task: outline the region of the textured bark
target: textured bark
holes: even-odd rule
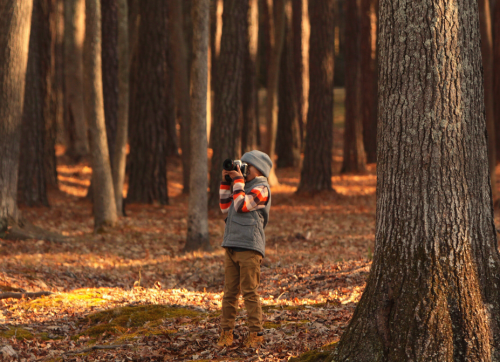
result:
[[[112,170],[114,166],[113,164],[116,136],[117,136],[119,83],[118,72],[118,0],[101,0],[102,24],[102,77],[104,101],[104,110],[107,140]]]
[[[223,24],[220,54],[216,64],[216,72],[214,102],[214,115],[212,131],[212,145],[213,151],[210,176],[210,192],[209,203],[211,207],[218,207],[219,197],[219,185],[221,178],[222,162],[227,158],[239,158],[241,149],[239,139],[241,135],[241,112],[245,43],[245,18],[247,14],[248,5],[247,1],[236,2],[229,0],[224,0]]]
[[[55,156],[54,147],[55,137],[52,127],[54,105],[52,101],[52,75],[54,69],[52,65],[52,44],[51,13],[53,14],[51,1],[43,0],[35,0],[33,6],[30,37],[23,112],[21,146],[20,153],[18,187],[19,197],[18,202],[30,206],[41,205],[48,206],[47,187],[47,176],[51,176],[52,181],[54,177],[55,172]],[[45,167],[52,167],[51,172]]]
[[[298,121],[300,136],[300,142],[302,142],[304,138],[304,123],[307,115],[304,111],[304,102],[305,98],[304,89],[305,76],[308,76],[304,72],[303,43],[305,43],[304,30],[304,10],[303,12],[304,1],[307,2],[307,0],[291,0],[292,12],[292,27],[293,59],[293,73],[295,92]]]
[[[488,138],[488,151],[490,171],[491,176],[492,194],[494,205],[498,200],[498,194],[496,182],[496,145],[494,103],[493,83],[494,75],[493,71],[492,32],[490,5],[490,0],[478,0],[479,10],[480,25],[481,37],[481,49],[483,65],[484,83],[484,92],[486,119]]]
[[[84,111],[83,88],[83,65],[82,61],[83,57],[82,51],[85,34],[85,0],[76,0],[72,1],[65,1],[64,48],[65,64],[64,68],[65,72],[65,79],[66,105],[70,132],[72,132],[68,153],[76,162],[83,156],[87,155],[89,150],[88,145],[87,128]]]
[[[500,77],[500,67],[498,66],[500,63],[500,1],[496,0],[494,4],[493,11],[493,26],[492,30],[493,34],[493,64],[496,65],[493,69],[494,83],[494,100],[496,100],[494,103],[495,122],[496,146],[496,158],[500,160],[500,100]]]
[[[17,205],[17,186],[21,130],[26,72],[27,65],[32,6],[32,1],[27,1],[19,4],[14,0],[0,0],[0,7],[0,231],[4,231],[11,222],[17,223],[19,216]]]
[[[257,139],[258,115],[258,96],[257,71],[258,33],[258,0],[249,0],[248,16],[244,19],[247,27],[247,34],[245,52],[244,81],[242,109],[243,113],[242,136],[242,153],[250,151],[256,148]]]
[[[126,163],[126,148],[128,140],[129,95],[129,82],[130,66],[129,47],[128,24],[128,5],[127,0],[117,0],[118,7],[117,11],[118,23],[118,38],[117,42],[118,52],[118,114],[115,147],[113,154],[112,168],[113,184],[117,214],[123,217],[123,188],[125,179]]]
[[[189,74],[188,67],[189,63],[188,58],[188,45],[184,34],[183,15],[183,4],[181,0],[171,0],[167,2],[168,6],[169,17],[170,49],[172,49],[174,71],[173,76],[175,84],[175,97],[179,115],[180,115],[182,159],[183,171],[183,193],[189,192],[189,173],[191,165],[190,150],[190,119],[191,115]]]
[[[360,71],[361,109],[361,113],[363,128],[363,139],[367,162],[372,163],[376,162],[376,137],[377,105],[376,101],[377,93],[377,59],[376,61],[377,48],[376,44],[377,40],[377,26],[378,0],[360,0],[360,20],[359,24],[360,28]]]
[[[193,25],[192,14],[193,0],[181,0],[180,2],[182,6],[182,13],[183,33],[185,41],[186,47],[186,54],[188,74],[188,81],[191,75],[190,72],[192,63],[193,51]]]
[[[86,0],[85,16],[86,22],[84,49],[84,90],[86,117],[89,125],[89,140],[91,148],[92,181],[93,191],[94,230],[98,231],[109,226],[113,226],[116,222],[117,216],[112,177],[106,134],[106,128],[104,116],[104,108],[102,79],[101,48],[102,44],[101,35],[101,7],[100,0]]]
[[[162,204],[168,204],[166,156],[167,144],[167,115],[166,111],[167,57],[166,50],[168,46],[167,25],[167,4],[161,0],[141,2],[140,11],[140,24],[136,51],[133,58],[131,74],[130,115],[129,133],[130,137],[130,169],[129,186],[127,198],[127,203],[152,203],[157,200]]]
[[[332,190],[331,180],[332,172],[331,168],[333,137],[333,87],[334,65],[334,1],[330,0],[320,1],[310,1],[308,10],[311,20],[310,48],[309,59],[311,64],[317,65],[309,67],[310,82],[308,114],[303,165],[298,192],[316,192],[324,190]]]
[[[379,99],[376,246],[371,271],[366,288],[352,319],[332,357],[336,361],[498,361],[499,278],[500,266],[493,215],[489,174],[481,63],[479,21],[476,1],[458,0],[451,6],[444,0],[409,1],[381,0],[379,34]]]
[[[266,107],[267,143],[267,152],[272,161],[274,160],[276,145],[276,140],[278,121],[278,84],[280,69],[281,56],[284,42],[285,24],[285,0],[267,0],[270,11],[269,20],[271,32],[272,44],[271,54],[269,64],[268,73]],[[274,168],[272,168],[267,180],[272,187],[278,184],[278,180],[276,176]]]
[[[366,158],[363,141],[363,121],[362,108],[365,105],[361,103],[361,70],[360,47],[360,32],[359,25],[360,15],[359,6],[360,0],[345,1],[346,31],[346,44],[345,57],[346,61],[345,76],[345,116],[344,149],[343,161],[341,172],[345,173],[352,172],[366,172]]]
[[[186,244],[184,250],[188,251],[202,249],[210,249],[208,226],[208,202],[207,185],[208,164],[207,149],[207,128],[206,124],[207,112],[208,61],[209,25],[209,0],[193,0],[193,22],[194,26],[193,51],[193,58],[191,75],[192,85],[191,120],[191,152],[193,158],[198,161],[191,163],[191,173],[189,197],[187,235]]]
[[[129,31],[128,29],[129,36],[129,41],[130,57],[131,62],[137,50],[139,34],[140,16],[140,0],[127,0],[128,4],[128,12],[129,16],[128,21]]]
[[[278,103],[279,107],[278,116],[278,123],[276,147],[276,153],[278,157],[277,163],[277,167],[281,168],[286,167],[299,167],[301,156],[301,143],[299,121],[299,107],[296,94],[298,91],[296,87],[296,72],[298,71],[295,67],[294,41],[295,37],[293,33],[292,20],[292,12],[291,3],[286,3],[286,17],[285,40],[281,58]]]
[[[179,156],[179,149],[177,133],[177,123],[176,104],[175,95],[176,91],[174,79],[174,50],[169,46],[166,50],[167,63],[166,98],[167,139],[167,156]]]

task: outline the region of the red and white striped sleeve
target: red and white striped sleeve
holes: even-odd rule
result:
[[[222,181],[220,185],[220,191],[219,189],[220,199],[220,206],[222,213],[228,213],[230,207],[233,200],[233,195],[231,192],[231,183],[226,182]]]
[[[267,205],[269,197],[269,192],[267,187],[263,185],[257,186],[255,187],[246,194],[244,190],[245,183],[243,177],[237,177],[232,181],[234,181],[233,190],[233,197],[235,210],[240,213],[250,212],[264,208]]]

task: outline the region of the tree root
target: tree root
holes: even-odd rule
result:
[[[0,238],[8,240],[21,240],[34,239],[47,241],[51,242],[64,243],[68,242],[72,239],[56,233],[45,230],[25,221],[13,224],[4,231],[0,233]]]
[[[0,300],[2,299],[15,298],[13,299],[33,298],[37,298],[43,296],[48,296],[54,293],[46,291],[42,291],[40,292],[10,292],[0,293]]]

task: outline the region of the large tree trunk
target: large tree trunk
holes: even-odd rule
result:
[[[374,258],[366,288],[352,319],[332,357],[336,361],[499,361],[499,254],[497,248],[490,187],[481,67],[479,22],[476,2],[459,0],[452,7],[447,0],[431,0],[407,2],[405,7],[398,7],[393,0],[382,0],[380,4],[379,59],[380,64],[377,184],[377,226]]]
[[[285,34],[285,0],[268,0],[270,31],[271,29],[272,47],[267,76],[268,77],[267,88],[266,113],[267,135],[267,152],[272,161],[274,159],[276,148],[276,139],[278,123],[278,84],[279,78],[281,57]],[[272,187],[278,184],[278,180],[275,173],[275,168],[272,168],[267,180]]]
[[[296,71],[300,73],[300,69],[295,68],[294,40],[296,35],[292,32],[295,30],[292,26],[292,12],[291,3],[286,3],[286,19],[285,42],[281,58],[278,103],[279,107],[278,116],[278,125],[276,147],[276,153],[278,157],[277,164],[277,168],[292,167],[299,167],[301,156],[301,143],[299,121],[299,106],[296,95],[297,91],[296,84],[297,84]]]
[[[94,229],[98,231],[115,224],[117,216],[109,154],[106,136],[106,128],[104,116],[104,109],[101,62],[101,11],[100,0],[86,0],[85,16],[86,20],[86,30],[84,46],[84,90],[86,115],[89,125],[89,138],[91,149],[92,178],[93,190]]]
[[[207,179],[208,169],[207,146],[207,128],[206,124],[207,110],[208,62],[209,22],[209,0],[194,0],[193,11],[194,36],[193,41],[193,57],[191,77],[192,82],[191,123],[191,156],[198,161],[191,163],[191,173],[189,197],[187,238],[184,250],[188,251],[202,249],[210,249],[208,226],[208,208]]]
[[[481,50],[483,63],[484,83],[484,93],[487,131],[488,135],[488,151],[492,190],[492,194],[494,205],[498,202],[498,194],[496,182],[496,146],[494,102],[493,83],[494,78],[492,45],[493,47],[490,4],[490,0],[478,0],[481,37]]]
[[[75,0],[73,1],[65,1],[64,48],[65,65],[64,63],[65,79],[66,105],[70,132],[72,132],[68,153],[75,161],[88,154],[89,148],[88,149],[87,128],[84,111],[83,88],[83,65],[82,61],[83,57],[82,51],[85,34],[85,0]]]
[[[127,0],[118,0],[118,7],[117,11],[118,23],[118,38],[117,42],[118,54],[118,114],[115,147],[113,154],[112,170],[115,201],[118,215],[123,217],[123,188],[125,179],[126,163],[126,148],[128,140],[129,95],[129,82],[130,66],[129,47],[128,24],[128,5]]]
[[[183,8],[181,0],[171,0],[167,2],[168,6],[169,15],[170,49],[172,50],[174,71],[173,76],[175,84],[175,96],[178,112],[180,115],[182,159],[183,171],[183,193],[189,192],[189,173],[191,165],[190,159],[190,118],[191,114],[190,97],[188,58],[186,39],[184,35],[183,14]],[[193,45],[189,43],[189,48]]]
[[[53,46],[53,22],[54,8],[51,0],[35,0],[32,13],[28,60],[24,101],[18,183],[19,203],[23,203],[29,206],[41,205],[48,206],[47,187],[47,181],[53,181],[56,177],[54,144],[55,140],[54,127],[54,103],[52,98],[53,60],[52,54]]]
[[[244,1],[235,2],[231,0],[225,0],[224,4],[222,36],[220,54],[216,64],[217,69],[215,82],[214,113],[212,132],[212,145],[213,151],[210,178],[210,197],[209,202],[211,207],[218,207],[219,199],[219,185],[221,178],[222,162],[227,158],[235,158],[240,156],[241,149],[239,140],[241,136],[241,112],[245,38],[245,19],[247,15],[248,3]]]
[[[311,19],[310,48],[309,61],[316,66],[309,67],[310,81],[308,114],[303,165],[298,192],[316,192],[324,190],[332,190],[331,178],[332,174],[331,166],[332,158],[333,130],[333,87],[334,65],[334,0],[326,0],[324,1],[309,1],[309,15]]]
[[[376,41],[377,43],[377,24],[378,0],[360,0],[360,20],[359,24],[360,28],[360,84],[361,96],[360,101],[362,106],[361,113],[363,128],[363,139],[367,162],[372,163],[376,162],[376,137],[377,105],[376,101],[377,91],[377,76],[376,72],[377,62],[376,58],[377,50]]]
[[[20,143],[24,96],[25,83],[28,54],[32,6],[32,1],[27,1],[19,3],[15,0],[0,0],[0,7],[0,232],[5,231],[9,224],[18,222],[19,215],[17,207],[17,189]]]
[[[161,0],[150,0],[146,2],[141,2],[139,34],[137,44],[137,50],[133,57],[131,73],[130,116],[130,169],[129,186],[127,198],[127,203],[152,203],[157,200],[162,204],[168,204],[167,181],[167,162],[166,158],[167,148],[167,115],[166,111],[167,57],[168,38],[167,33],[167,4]]]
[[[258,94],[257,71],[258,35],[259,28],[258,23],[258,0],[249,0],[248,16],[244,19],[248,28],[245,49],[245,56],[243,97],[242,106],[243,117],[241,141],[242,147],[242,153],[250,151],[256,148],[256,139],[258,123]]]
[[[343,162],[341,172],[366,172],[366,159],[363,141],[363,128],[362,109],[365,105],[361,104],[361,94],[364,90],[361,89],[360,35],[359,28],[359,6],[360,0],[345,1],[346,30],[346,46],[345,57],[346,61],[345,74],[345,116],[344,149]]]
[[[116,137],[117,136],[119,84],[118,71],[119,66],[118,61],[118,0],[101,0],[102,20],[102,77],[104,100],[104,111],[105,119],[107,140],[112,169],[114,167],[113,163]]]

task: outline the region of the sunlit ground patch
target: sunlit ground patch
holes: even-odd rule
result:
[[[19,306],[24,309],[30,311],[34,311],[51,308],[78,307],[93,307],[101,305],[104,303],[108,302],[104,294],[95,289],[78,289],[68,293],[59,293],[24,302],[24,303]]]

